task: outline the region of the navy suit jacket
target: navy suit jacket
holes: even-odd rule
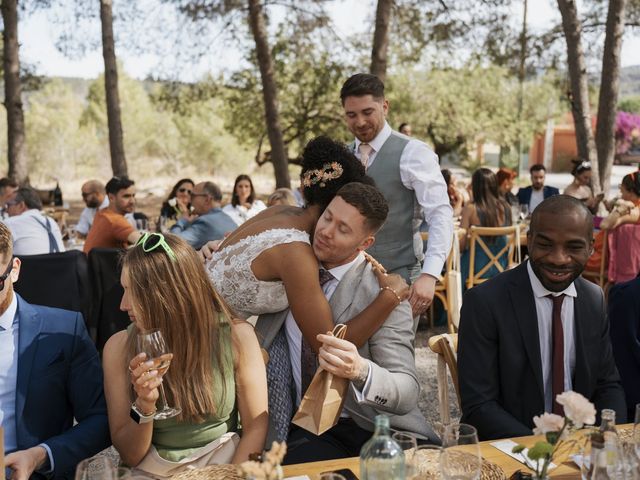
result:
[[[627,418],[632,420],[634,413],[635,405],[640,402],[640,277],[614,286],[609,291],[609,317],[611,325],[610,334],[615,358],[625,392],[628,410],[629,414]]]
[[[529,205],[532,193],[532,186],[527,186],[529,187],[520,188],[517,193],[518,200],[519,204],[524,204]],[[543,199],[546,199],[550,197],[555,195],[559,195],[559,191],[557,188],[549,186],[543,186]]]
[[[81,313],[29,304],[16,294],[18,302],[17,314],[19,323],[18,367],[16,393],[17,450],[23,450],[45,442],[51,450],[54,464],[53,478],[73,478],[75,468],[78,462],[97,453],[110,445],[110,440],[103,386],[103,373],[98,353],[87,333]],[[74,417],[78,423],[73,425]]]
[[[544,413],[544,390],[536,306],[525,262],[515,268],[504,272],[465,293],[462,305],[459,332],[458,359],[462,422],[475,425],[482,440],[532,435],[533,416]],[[604,408],[615,409],[618,423],[624,423],[627,415],[624,394],[613,357],[603,292],[597,285],[579,277],[574,281],[578,297],[574,302],[575,370],[571,388],[593,402],[598,413]]]

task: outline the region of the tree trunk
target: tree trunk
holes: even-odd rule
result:
[[[112,0],[100,0],[100,13],[102,32],[102,41],[105,70],[104,76],[105,80],[105,89],[109,136],[109,142],[112,168],[114,176],[127,176],[128,172],[123,143],[123,134],[121,122],[121,113],[119,101],[117,65],[116,61],[113,30]]]
[[[376,13],[375,30],[373,40],[371,63],[370,72],[375,75],[383,82],[385,81],[387,66],[387,62],[389,38],[390,19],[391,15],[392,0],[378,0]]]
[[[25,146],[25,127],[21,96],[21,87],[19,57],[18,28],[17,0],[2,0],[1,7],[4,28],[3,32],[4,52],[4,59],[5,105],[7,114],[8,144],[8,176],[20,184],[28,184],[28,173]]]
[[[249,0],[249,23],[255,41],[257,57],[261,75],[267,132],[271,148],[271,160],[275,169],[276,188],[291,188],[287,157],[279,118],[276,79],[269,47],[262,8],[259,0]]]
[[[588,94],[588,79],[581,40],[581,24],[578,18],[576,5],[574,0],[558,0],[558,4],[561,14],[564,34],[567,45],[567,55],[569,71],[571,95],[571,104],[575,127],[577,148],[580,158],[587,160],[595,164],[592,170],[592,177],[594,189],[599,193],[600,189],[594,139],[592,130],[589,99]]]
[[[610,178],[615,152],[615,125],[619,88],[621,49],[623,38],[626,0],[610,0],[606,25],[606,33],[603,56],[596,130],[596,140],[600,185],[603,192],[608,192],[610,185]]]

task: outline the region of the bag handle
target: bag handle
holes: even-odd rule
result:
[[[345,324],[336,324],[332,332],[332,335],[340,339],[344,339],[347,329],[347,325]]]

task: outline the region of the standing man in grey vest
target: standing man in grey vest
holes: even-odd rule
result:
[[[389,104],[384,97],[384,84],[374,75],[361,73],[352,76],[344,84],[341,90],[341,98],[347,126],[355,136],[354,151],[387,199],[390,208],[387,221],[376,237],[376,244],[367,251],[390,272],[397,273],[412,283],[410,301],[414,315],[422,314],[433,301],[436,279],[440,274],[451,246],[453,233],[453,212],[449,202],[446,186],[440,170],[437,156],[425,143],[392,130],[386,121]],[[429,232],[429,239],[422,268],[415,254],[413,240],[413,218],[416,205],[421,207]]]

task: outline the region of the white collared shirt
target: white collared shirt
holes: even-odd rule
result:
[[[296,405],[299,405],[301,398],[301,354],[302,334],[290,310],[285,321],[285,331],[289,348],[290,360],[294,382],[296,389]],[[326,282],[322,287],[325,297],[329,300],[332,296],[341,280],[350,269],[365,261],[364,253],[360,252],[355,259],[350,262],[328,270],[334,278]],[[371,369],[369,369],[369,374],[362,391],[366,392],[371,374]],[[353,389],[358,393],[357,389]]]
[[[59,252],[64,252],[65,248],[59,226],[53,218],[46,216],[38,209],[29,209],[18,215],[8,218],[4,222],[11,231],[13,239],[13,251],[14,255],[29,255],[46,254],[50,253],[50,247],[49,236],[46,229],[47,219],[54,238],[57,244]]]
[[[413,190],[418,203],[422,208],[424,219],[428,223],[429,239],[422,269],[422,273],[427,273],[435,277],[439,277],[451,246],[453,233],[453,211],[450,204],[446,186],[441,173],[437,155],[424,143],[416,139],[410,138],[401,155],[399,166],[402,184],[408,189]],[[375,161],[377,154],[393,131],[386,121],[384,127],[369,144],[373,149],[369,156],[367,168],[371,166]],[[363,142],[355,138],[355,155],[360,159],[359,145]]]
[[[109,206],[109,199],[106,194],[101,204],[98,208],[93,208],[85,207],[82,212],[79,218],[78,222],[76,226],[76,231],[82,235],[86,236],[88,233],[93,223],[94,217],[98,210],[101,210]]]
[[[13,292],[13,298],[5,312],[0,315],[0,423],[4,430],[4,447],[6,452],[17,450],[17,440],[15,410],[16,391],[17,385],[18,355],[19,323],[16,316],[17,306],[17,297]],[[5,282],[5,288],[7,288],[6,284],[12,280],[8,277]]]
[[[552,386],[552,322],[553,302],[547,295],[557,296],[561,294],[565,295],[562,305],[561,316],[564,340],[564,391],[571,390],[576,361],[575,336],[574,301],[577,296],[577,292],[573,281],[563,292],[551,292],[544,287],[531,268],[530,261],[527,261],[527,269],[534,296],[537,316],[544,390],[545,412],[552,412],[553,391]]]

